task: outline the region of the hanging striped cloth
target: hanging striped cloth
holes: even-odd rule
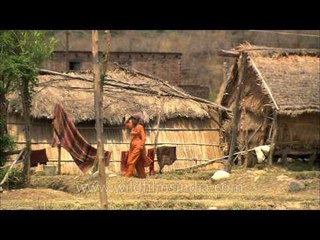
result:
[[[53,122],[54,134],[53,146],[58,146],[59,142],[63,148],[70,154],[75,162],[82,172],[86,173],[93,165],[97,154],[97,149],[91,146],[82,136],[72,121],[67,115],[63,108],[60,104],[56,104],[54,111],[54,118]],[[107,165],[108,167],[111,155],[111,152],[107,151],[105,154],[106,167]]]

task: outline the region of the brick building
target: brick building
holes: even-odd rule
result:
[[[180,87],[190,94],[199,97],[208,99],[209,94],[209,88],[195,84],[187,84],[183,81],[181,71],[181,62],[182,54],[175,52],[110,52],[109,57],[110,68],[115,63],[129,67],[165,80],[171,84]],[[80,51],[70,50],[67,55],[65,51],[55,51],[51,58],[43,64],[43,68],[58,72],[77,71],[83,71],[92,70],[92,55],[91,51]],[[100,52],[100,57],[102,58],[102,52]]]
[[[182,53],[166,52],[111,52],[109,56],[109,62],[112,64],[117,63],[131,67],[139,71],[147,73],[166,80],[174,85],[181,85],[181,61]],[[69,51],[68,56],[66,56],[66,51],[55,51],[52,57],[45,63],[43,67],[50,70],[62,72],[71,71],[84,71],[92,69],[92,53],[89,51]],[[102,57],[102,52],[100,52],[100,56]]]

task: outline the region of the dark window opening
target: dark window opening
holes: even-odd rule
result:
[[[69,70],[73,70],[76,71],[81,70],[81,63],[76,61],[70,61],[69,64]]]

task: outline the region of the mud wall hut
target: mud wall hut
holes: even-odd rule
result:
[[[186,93],[181,89],[174,87],[161,79],[155,78],[134,70],[117,68],[108,72],[104,87],[104,109],[103,113],[105,150],[112,151],[109,170],[119,171],[121,151],[129,150],[130,131],[124,128],[122,123],[124,115],[140,111],[145,115],[147,139],[146,144],[147,149],[153,147],[155,136],[157,130],[156,121],[159,116],[161,120],[159,129],[158,146],[177,146],[177,160],[173,165],[165,167],[164,171],[173,169],[186,167],[216,158],[221,157],[223,144],[220,138],[220,125],[221,113],[225,112],[225,108],[202,99],[197,99]],[[85,139],[92,145],[96,147],[95,118],[92,73],[70,73],[66,74],[43,71],[38,77],[39,83],[32,98],[32,106],[31,110],[32,122],[31,132],[32,138],[32,150],[45,148],[49,159],[48,165],[57,165],[58,150],[52,146],[53,132],[52,126],[53,110],[56,103],[61,104],[72,119]],[[25,145],[23,120],[21,116],[22,112],[20,100],[17,94],[10,95],[8,127],[9,134],[14,137],[19,150]],[[61,172],[67,174],[77,174],[81,173],[67,151],[62,148],[61,159]],[[159,166],[155,163],[156,171]]]
[[[286,49],[259,47],[246,44],[229,51],[221,51],[220,55],[227,57],[232,57],[236,59],[235,63],[232,68],[231,73],[224,87],[220,91],[219,104],[230,109],[239,108],[239,119],[236,124],[237,132],[237,149],[241,151],[262,145],[271,145],[269,161],[275,160],[281,157],[284,162],[288,156],[309,158],[313,161],[320,156],[320,51],[307,49]],[[255,158],[248,157],[247,164],[251,165],[255,163]],[[224,124],[229,126],[230,133],[232,122],[228,121]]]

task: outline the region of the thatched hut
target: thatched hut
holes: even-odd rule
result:
[[[154,140],[157,129],[156,120],[160,116],[160,123],[158,141],[158,146],[177,146],[177,161],[171,166],[165,168],[164,170],[175,168],[187,167],[202,161],[207,161],[221,156],[223,144],[220,140],[220,125],[221,113],[225,112],[225,108],[202,99],[198,99],[189,95],[182,90],[172,86],[165,81],[133,70],[118,68],[108,71],[104,87],[104,109],[103,113],[104,123],[105,150],[111,151],[110,170],[119,171],[121,151],[129,150],[129,131],[123,127],[123,116],[139,111],[143,112],[146,121],[147,149],[153,147]],[[45,148],[49,159],[49,164],[57,164],[58,154],[57,148],[51,148],[53,133],[51,125],[55,103],[60,103],[72,119],[85,139],[95,147],[96,142],[94,102],[92,73],[71,73],[65,74],[43,71],[38,77],[39,83],[32,98],[32,107],[31,111],[32,121],[32,149],[41,149]],[[23,129],[24,127],[21,115],[21,101],[16,93],[10,96],[8,127],[9,133],[15,138],[19,149],[23,146],[25,142]],[[80,173],[68,152],[62,149],[61,161],[62,165],[62,173]]]
[[[227,57],[234,57],[235,61],[229,77],[221,90],[218,103],[230,109],[239,109],[239,121],[228,122],[230,132],[233,125],[237,127],[237,146],[238,150],[250,149],[262,145],[271,145],[269,159],[270,163],[279,157],[286,161],[287,156],[310,158],[313,162],[320,154],[320,51],[307,49],[284,49],[253,46],[246,44],[229,51],[221,51],[220,55]],[[248,160],[248,165],[254,164],[254,158]]]

